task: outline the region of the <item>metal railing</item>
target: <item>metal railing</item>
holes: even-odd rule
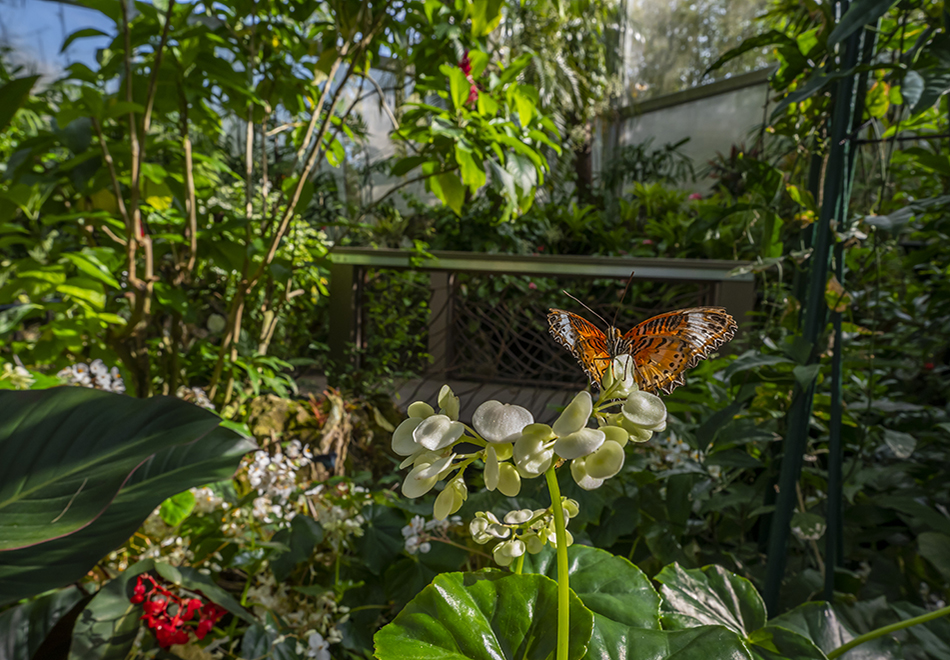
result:
[[[668,285],[693,285],[674,301],[678,306],[709,305],[725,307],[742,326],[755,303],[754,277],[750,273],[732,274],[747,262],[712,260],[492,254],[459,252],[433,252],[434,259],[419,260],[418,254],[396,249],[337,248],[331,253],[329,349],[334,360],[360,361],[360,348],[365,348],[372,321],[365,312],[364,289],[369,272],[385,270],[409,270],[429,273],[427,345],[431,363],[426,370],[427,376],[509,384],[542,382],[554,388],[575,387],[583,379],[569,355],[548,339],[544,317],[548,301],[526,299],[517,288],[510,289],[496,309],[487,308],[483,301],[460,295],[460,283],[473,282],[475,277],[518,276],[564,280],[617,280],[618,294],[633,271],[633,283],[664,283]],[[644,315],[666,311],[630,304],[624,306]],[[521,323],[521,330],[499,333],[498,328]],[[585,301],[596,308],[596,301]]]

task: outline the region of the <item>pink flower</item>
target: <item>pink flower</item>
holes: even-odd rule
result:
[[[652,245],[653,243],[654,242],[650,239],[644,239],[643,242],[644,245]]]
[[[536,290],[537,289],[537,285],[533,282],[531,282],[528,284],[528,288],[532,290]]]
[[[470,60],[468,55],[469,51],[467,49],[462,59],[458,64],[459,67],[467,77],[471,75],[471,71],[472,69]]]
[[[698,193],[693,193],[689,195],[688,199],[691,200],[698,200],[702,199],[702,194]]]

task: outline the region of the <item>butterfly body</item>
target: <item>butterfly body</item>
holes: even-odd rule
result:
[[[696,307],[662,314],[646,320],[624,333],[610,325],[605,333],[578,315],[560,309],[550,309],[548,316],[550,331],[554,338],[574,355],[592,383],[600,386],[605,372],[615,357],[622,355],[631,355],[635,379],[640,389],[653,392],[660,391],[669,394],[677,386],[685,383],[684,372],[704,359],[714,350],[732,338],[737,328],[735,321],[722,307]]]

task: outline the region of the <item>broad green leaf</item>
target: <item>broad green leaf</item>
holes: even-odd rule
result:
[[[472,35],[475,39],[485,36],[494,30],[500,22],[502,17],[501,10],[502,4],[502,0],[473,0],[471,5]]]
[[[453,210],[457,215],[461,216],[465,197],[465,188],[457,175],[451,172],[447,172],[436,176],[430,179],[430,185],[433,191],[439,199]]]
[[[738,57],[749,51],[766,46],[778,44],[779,45],[797,47],[796,42],[781,31],[773,29],[745,40],[737,47],[727,51],[705,71],[704,76],[720,67],[729,61]]]
[[[798,633],[777,626],[769,625],[752,633],[749,639],[749,649],[755,659],[768,660],[826,660],[825,654],[808,638]]]
[[[568,550],[570,583],[571,589],[594,615],[594,626],[587,658],[616,657],[613,650],[627,646],[632,629],[660,629],[659,609],[660,599],[647,577],[634,565],[624,558],[596,548],[573,544]],[[527,557],[525,571],[543,574],[557,581],[556,554],[547,548],[543,553]]]
[[[91,277],[114,288],[119,289],[119,284],[113,276],[109,268],[99,260],[97,256],[87,248],[79,252],[67,252],[62,254],[62,258],[70,262],[77,267],[78,270]]]
[[[194,493],[189,490],[177,494],[167,499],[161,504],[160,511],[160,516],[163,522],[170,526],[175,527],[185,520],[193,511],[196,503]]]
[[[253,443],[230,430],[219,428],[220,417],[179,399],[163,397],[140,399],[79,387],[64,387],[45,390],[0,393],[0,604],[76,581],[107,553],[125,541],[160,502],[184,489],[230,477],[243,454],[255,447]]]
[[[0,133],[2,133],[10,123],[17,111],[26,101],[29,97],[29,94],[35,84],[41,76],[36,75],[13,79],[0,88],[0,99],[4,99],[0,106]]]
[[[380,660],[402,660],[406,658],[417,660],[540,660],[553,657],[556,648],[557,612],[557,583],[541,574],[519,575],[488,569],[475,573],[447,573],[440,575],[402,610],[393,621],[374,636],[376,655]],[[591,636],[593,617],[573,592],[570,599],[570,646],[567,657],[576,660],[584,656]]]
[[[282,630],[274,615],[268,612],[263,623],[256,623],[244,632],[241,647],[241,657],[250,659],[267,658],[274,660],[296,660],[300,657],[296,654],[297,639],[286,634],[291,631]]]
[[[865,107],[870,116],[876,118],[880,118],[884,116],[890,107],[890,86],[882,81],[876,81],[866,93]]]
[[[108,34],[100,30],[93,28],[85,28],[72,33],[64,41],[60,53],[65,52],[72,43],[78,39],[99,36],[109,36]]]
[[[471,76],[474,78],[478,78],[484,70],[488,63],[490,58],[488,54],[479,50],[470,50],[468,53],[469,60],[471,65]]]
[[[133,565],[103,586],[82,611],[73,630],[73,637],[68,660],[83,660],[90,657],[99,660],[122,660],[128,656],[141,625],[142,606],[133,604],[129,600],[131,593],[130,584],[134,583],[138,575],[154,569],[154,560],[147,559]]]
[[[294,517],[290,529],[283,529],[273,536],[272,541],[288,546],[288,551],[280,553],[270,559],[270,564],[276,579],[280,582],[284,582],[296,566],[309,558],[315,546],[323,541],[324,533],[322,525],[309,516],[301,514]]]
[[[883,431],[885,443],[893,452],[895,456],[900,459],[906,459],[910,457],[916,447],[916,439],[910,434],[885,428]]]
[[[450,96],[452,104],[457,112],[465,108],[471,86],[465,75],[459,67],[446,64],[440,65],[440,70],[448,79],[450,87]]]
[[[422,164],[430,161],[429,157],[421,155],[416,155],[403,158],[395,161],[391,168],[390,175],[393,176],[404,176],[409,172]]]
[[[362,561],[371,572],[377,575],[381,574],[403,552],[405,540],[401,531],[405,523],[405,519],[391,508],[377,504],[370,504],[363,509],[362,514],[366,522],[363,535],[355,541]]]
[[[721,626],[710,625],[692,628],[688,630],[661,631],[640,629],[631,629],[626,646],[610,651],[614,654],[606,656],[612,660],[636,659],[640,660],[752,660],[752,656],[738,635],[733,631]]]
[[[106,300],[105,294],[101,283],[90,278],[80,277],[67,278],[65,283],[61,284],[56,287],[56,291],[71,297],[88,303],[98,310],[103,310]]]
[[[807,389],[817,377],[821,370],[821,366],[818,362],[814,364],[795,366],[792,371],[796,381],[803,390]]]
[[[850,641],[856,636],[837,616],[834,610],[829,604],[822,602],[810,602],[799,606],[793,610],[772,619],[769,623],[770,627],[778,627],[795,632],[811,640],[818,648],[827,653]],[[896,660],[899,656],[890,654],[895,647],[893,640],[884,638],[872,641],[858,646],[842,656],[843,660]]]
[[[154,564],[154,570],[165,580],[180,586],[191,591],[199,592],[237,617],[248,623],[257,623],[257,618],[249,611],[232,595],[219,586],[208,576],[201,573],[195,568],[185,566],[177,567],[157,560]]]
[[[724,378],[728,381],[733,375],[752,369],[780,364],[794,363],[789,358],[776,355],[769,355],[761,353],[753,349],[744,353],[730,363],[723,373]]]
[[[519,84],[510,88],[516,110],[522,127],[527,127],[531,123],[537,106],[539,101],[539,95],[537,89],[531,85]]]
[[[73,585],[6,610],[0,614],[0,660],[29,660],[35,657],[38,649],[54,629],[66,637],[65,642],[67,646],[71,624],[68,620],[68,615],[85,597],[81,591]]]
[[[456,160],[460,167],[461,179],[463,184],[469,187],[472,194],[475,194],[486,182],[487,178],[483,168],[474,158],[471,152],[456,144],[455,149]]]
[[[950,536],[937,532],[923,532],[917,538],[917,542],[920,555],[934,566],[945,578],[950,579]]]
[[[898,0],[855,0],[848,8],[829,36],[827,43],[829,48],[842,41],[858,30],[869,24],[873,24],[895,4]]]
[[[718,566],[708,566],[701,569],[683,569],[676,563],[664,567],[655,579],[663,585],[660,590],[662,599],[663,625],[669,629],[683,629],[706,625],[723,625],[745,637],[751,632],[764,626],[766,622],[766,612],[764,602],[751,582]]]

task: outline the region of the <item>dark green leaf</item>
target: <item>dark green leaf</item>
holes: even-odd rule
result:
[[[74,586],[70,586],[9,609],[0,614],[0,660],[29,660],[35,657],[38,650],[61,620],[84,598],[84,594]],[[68,649],[69,629],[63,635]]]
[[[809,639],[826,654],[853,639],[855,635],[839,619],[831,606],[826,603],[811,602],[803,604],[791,611],[774,618],[769,622],[769,626],[775,626],[795,632]],[[880,639],[860,645],[841,657],[845,660],[885,660],[897,657],[890,655],[890,649],[894,648],[893,640]]]
[[[829,36],[827,43],[829,48],[841,42],[856,31],[866,25],[875,23],[882,16],[895,4],[898,0],[855,0],[848,8]]]
[[[662,599],[663,622],[664,628],[683,629],[706,625],[723,625],[745,637],[751,632],[764,626],[766,622],[766,611],[761,597],[751,582],[718,566],[708,566],[701,569],[684,570],[676,563],[663,568],[655,579],[663,585],[660,591]]]
[[[72,33],[65,40],[61,48],[61,53],[65,52],[72,43],[77,39],[98,36],[109,36],[108,34],[97,29],[93,28],[85,28]]]
[[[104,555],[125,541],[159,503],[184,489],[230,477],[243,454],[254,448],[254,443],[220,426],[217,415],[175,398],[138,399],[85,388],[65,387],[46,391],[0,392],[0,473],[0,491],[2,539],[6,548],[0,555],[0,604],[70,583],[82,577]]]
[[[553,657],[556,647],[557,613],[557,583],[542,575],[517,575],[489,569],[475,573],[448,573],[440,575],[402,610],[393,621],[374,636],[376,655],[380,660],[403,660],[407,658],[418,660],[487,660],[508,659],[541,660]],[[570,602],[570,646],[567,657],[577,660],[585,654],[593,625],[593,616],[572,592]]]
[[[631,629],[626,646],[613,650],[613,654],[608,657],[612,660],[630,659],[644,660],[752,660],[753,657],[736,633],[722,626],[700,626],[688,630],[672,631],[660,631],[637,629]]]
[[[945,578],[950,579],[950,536],[937,532],[924,532],[917,537],[917,541],[920,555],[932,564]]]
[[[14,79],[0,87],[0,99],[4,99],[0,105],[0,132],[4,131],[12,120],[15,114],[27,99],[32,88],[41,76],[37,75]]]

